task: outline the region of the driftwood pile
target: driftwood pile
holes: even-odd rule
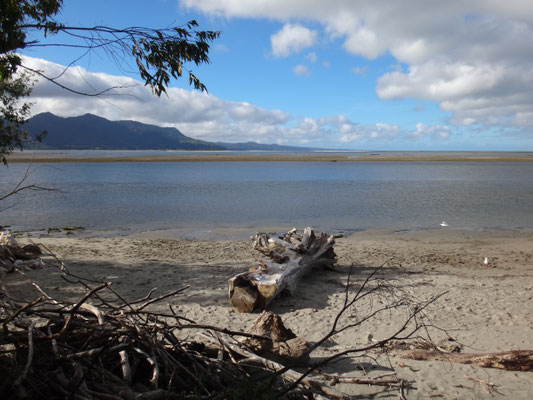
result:
[[[312,381],[274,360],[287,364],[308,359],[306,342],[295,337],[277,315],[261,315],[247,332],[237,332],[209,325],[201,325],[177,314],[169,303],[167,312],[152,312],[151,307],[183,292],[187,287],[153,298],[154,289],[144,297],[136,300],[126,300],[113,290],[112,282],[100,282],[70,273],[63,263],[52,254],[67,284],[84,286],[86,292],[76,303],[69,303],[55,299],[36,283],[31,284],[39,294],[33,301],[22,303],[12,296],[3,285],[0,291],[0,399],[37,399],[52,398],[121,400],[164,399],[223,399],[274,398],[283,393],[287,398],[309,398],[314,393],[333,394],[333,398],[346,398],[321,383]],[[42,253],[38,246],[20,247],[10,235],[3,235],[2,253],[10,272],[24,274],[20,259],[40,260],[36,257]],[[190,330],[200,330],[206,340],[201,342],[182,340]],[[47,267],[56,263],[52,260]]]
[[[19,303],[5,290],[0,290],[0,399],[34,399],[51,398],[123,400],[138,399],[197,399],[302,398],[317,398],[348,399],[326,382],[332,375],[317,376],[317,369],[326,366],[328,361],[309,364],[309,356],[321,343],[311,345],[284,326],[279,316],[269,313],[261,314],[247,332],[237,332],[214,326],[198,324],[177,314],[170,304],[167,312],[153,312],[151,307],[183,292],[187,287],[153,298],[153,290],[141,299],[127,300],[114,291],[112,282],[100,282],[74,275],[54,256],[67,284],[84,286],[86,292],[76,303],[68,303],[54,299],[36,283],[31,283],[40,295],[29,303]],[[404,384],[400,379],[365,379],[364,383],[397,387]],[[203,332],[201,342],[191,342],[181,338],[192,330]],[[335,334],[335,326],[323,341]],[[347,307],[339,312],[339,317],[347,311]],[[303,368],[303,372],[296,372],[297,366]],[[360,298],[360,290],[352,302]]]
[[[114,293],[109,282],[93,286],[76,304],[61,304],[44,293],[32,302],[16,306],[4,292],[0,301],[0,321],[2,328],[0,339],[0,399],[37,399],[54,398],[126,400],[135,399],[220,398],[235,397],[242,392],[253,393],[251,380],[253,375],[231,360],[225,361],[216,346],[207,346],[203,343],[181,341],[176,335],[180,330],[204,328],[216,342],[217,332],[259,338],[255,335],[229,331],[213,327],[201,327],[174,314],[171,307],[168,314],[146,312],[148,306],[178,293],[184,289],[156,298],[145,298],[127,302]],[[275,393],[275,383],[270,390]],[[267,336],[261,340],[270,340]]]

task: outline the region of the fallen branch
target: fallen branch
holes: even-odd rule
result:
[[[338,383],[346,383],[359,384],[379,386],[396,387],[400,387],[402,380],[396,377],[396,373],[387,374],[372,378],[368,377],[347,377],[329,374],[322,372],[322,375],[330,380],[329,384],[333,386]],[[393,376],[393,378],[385,379],[382,378]]]
[[[422,350],[415,350],[400,354],[401,358],[425,361],[433,360],[446,361],[456,363],[470,364],[486,368],[495,368],[510,371],[533,371],[533,350],[517,350],[495,353],[445,353],[436,351]]]

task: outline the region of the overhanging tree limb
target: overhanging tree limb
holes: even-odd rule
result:
[[[23,65],[20,67],[35,74],[40,76],[46,80],[52,83],[69,92],[83,96],[92,97],[98,97],[108,93],[116,89],[125,89],[131,87],[131,85],[112,86],[97,92],[93,93],[83,92],[73,89],[58,82],[57,78],[53,78],[49,77],[40,71]]]
[[[199,91],[207,91],[206,87],[186,65],[193,64],[197,66],[209,62],[208,54],[211,42],[219,37],[220,32],[196,30],[198,23],[193,20],[182,26],[168,27],[158,29],[136,26],[124,28],[116,28],[102,25],[90,27],[68,26],[53,19],[60,11],[64,0],[18,0],[18,1],[0,1],[0,156],[3,162],[7,163],[5,156],[9,154],[16,148],[23,149],[28,136],[23,126],[30,114],[30,104],[21,101],[31,93],[32,83],[29,74],[20,73],[21,70],[43,78],[68,91],[79,95],[96,97],[110,94],[111,90],[125,87],[117,86],[91,92],[79,90],[57,81],[63,74],[80,59],[95,51],[102,51],[122,69],[127,60],[132,58],[135,63],[137,72],[146,84],[150,86],[154,94],[158,96],[165,92],[172,79],[177,79],[187,72],[189,84]],[[59,75],[53,76],[24,64],[22,57],[16,52],[29,47],[59,47],[78,48],[83,50],[83,54],[70,63]],[[29,33],[42,34],[44,38],[55,34],[59,41],[43,43],[36,39],[27,37]]]
[[[184,70],[189,71],[189,82],[196,90],[207,91],[206,86],[189,70],[184,67],[185,63],[193,63],[197,66],[209,62],[208,54],[210,43],[219,37],[220,33],[215,31],[197,31],[193,29],[199,25],[193,19],[183,27],[156,29],[141,27],[116,28],[107,26],[80,27],[58,24],[48,27],[43,24],[25,24],[20,28],[30,30],[49,31],[55,34],[63,33],[83,42],[81,43],[43,43],[35,42],[27,43],[25,47],[53,46],[82,48],[91,51],[102,49],[110,55],[121,53],[125,55],[130,54],[134,59],[140,74],[146,85],[150,85],[157,96],[165,92],[171,78],[177,79],[182,76]]]

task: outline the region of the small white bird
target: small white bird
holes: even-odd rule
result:
[[[440,224],[440,226],[447,227],[449,226],[448,223],[447,223],[444,221],[443,220]]]
[[[489,257],[485,257],[484,260],[484,262],[483,262],[485,266],[488,266],[490,263],[489,259],[487,258]]]

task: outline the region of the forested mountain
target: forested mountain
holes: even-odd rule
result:
[[[48,131],[39,148],[44,149],[102,149],[113,150],[117,149],[132,150],[159,149],[215,150],[223,150],[224,147],[211,143],[190,138],[184,135],[177,128],[161,127],[130,121],[112,121],[90,114],[74,117],[63,118],[50,113],[42,113],[31,118],[25,126],[32,138],[44,131]]]
[[[132,121],[112,121],[90,114],[74,117],[60,117],[50,113],[41,113],[32,118],[24,125],[32,138],[47,130],[47,134],[39,145],[39,149],[91,149],[114,150],[253,150],[311,150],[307,148],[287,146],[258,144],[253,142],[239,143],[208,142],[194,139],[184,135],[176,128],[155,126]]]

